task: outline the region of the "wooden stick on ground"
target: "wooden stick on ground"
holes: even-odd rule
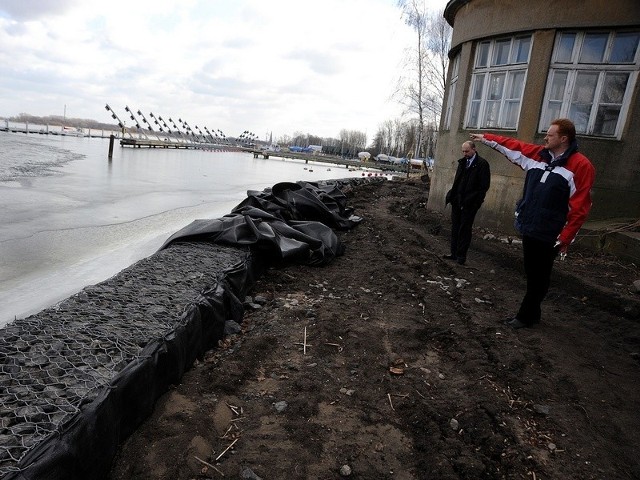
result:
[[[238,411],[238,407],[231,405],[230,404],[225,402],[226,404],[233,413],[237,416],[239,415]]]
[[[332,346],[334,346],[338,348],[338,352],[342,352],[343,351],[343,347],[339,344],[335,343],[325,343],[325,345]]]
[[[193,457],[198,461],[211,468],[221,475],[221,476],[225,476],[224,473],[217,468],[213,465],[201,459],[196,456]]]
[[[307,339],[306,325],[304,328],[304,332],[303,341],[302,343],[295,342],[292,344],[297,345],[302,345],[303,347],[303,355],[306,355],[306,351],[307,347],[311,347],[313,345],[307,344],[306,338]]]
[[[236,438],[219,456],[214,460],[217,461],[238,441],[238,438]]]
[[[306,348],[307,344],[306,343],[306,339],[307,335],[306,326],[305,325],[304,329],[303,350],[303,355],[306,355]]]

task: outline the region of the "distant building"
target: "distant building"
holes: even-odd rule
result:
[[[428,204],[429,209],[445,211],[445,195],[453,180],[462,144],[472,132],[489,132],[514,137],[533,143],[542,143],[550,121],[559,117],[571,118],[577,126],[579,149],[591,159],[596,169],[591,220],[614,218],[640,219],[640,80],[640,0],[500,0],[449,0],[443,15],[453,28],[447,86]],[[477,220],[478,224],[509,231],[513,222],[514,207],[521,194],[524,173],[488,147],[479,146],[479,152],[491,162],[492,184]]]

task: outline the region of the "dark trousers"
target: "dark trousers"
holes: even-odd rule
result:
[[[471,242],[472,234],[472,229],[477,210],[478,209],[462,209],[452,205],[451,222],[452,220],[451,241],[451,255],[463,260],[466,259],[467,253]]]
[[[522,322],[529,325],[540,322],[541,314],[541,304],[548,291],[553,264],[558,251],[553,245],[547,242],[543,242],[527,236],[523,236],[523,246],[524,266],[527,283],[527,289],[516,317]]]

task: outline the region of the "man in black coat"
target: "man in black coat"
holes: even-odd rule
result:
[[[483,202],[490,185],[490,168],[488,162],[477,154],[476,147],[473,141],[463,142],[462,149],[463,157],[458,160],[458,165],[452,187],[446,195],[446,204],[452,203],[451,221],[452,219],[450,254],[443,256],[447,259],[453,260],[462,265],[466,263],[467,252],[471,242],[473,224],[476,214]]]

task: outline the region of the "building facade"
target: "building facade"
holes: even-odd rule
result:
[[[532,143],[542,143],[550,121],[556,118],[571,118],[577,126],[579,150],[591,160],[596,169],[596,181],[592,192],[593,206],[589,220],[640,219],[640,0],[450,0],[445,9],[444,16],[453,29],[447,91],[445,96],[428,205],[431,210],[445,211],[445,195],[453,180],[462,144],[473,133],[493,133],[513,137]],[[489,161],[492,169],[492,183],[484,204],[477,215],[477,223],[504,232],[512,231],[515,204],[521,196],[524,173],[495,151],[481,145],[478,152]]]

